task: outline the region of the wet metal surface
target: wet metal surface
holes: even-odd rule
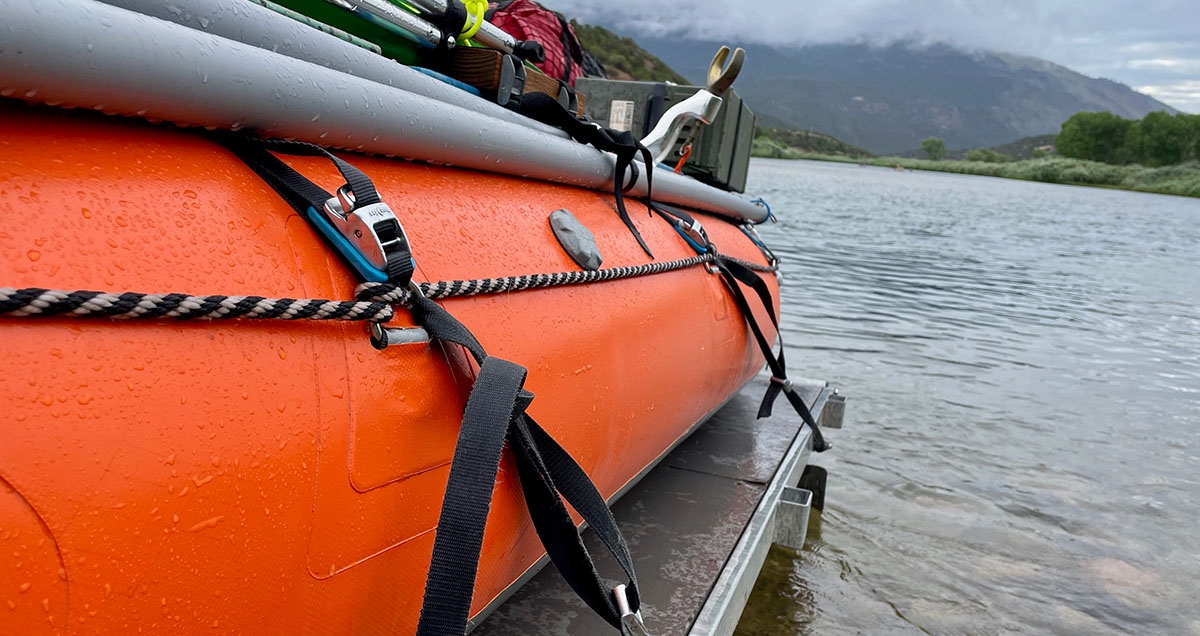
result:
[[[635,558],[645,620],[651,634],[685,634],[703,604],[799,428],[799,418],[781,405],[770,419],[754,419],[767,382],[766,377],[758,377],[678,447],[612,507]],[[593,613],[576,596],[553,567],[545,567],[472,633],[492,636],[526,634],[612,634],[614,629]],[[806,402],[811,404],[820,392],[820,384],[797,384]],[[618,581],[617,567],[598,556],[602,574]],[[588,546],[594,555],[604,555],[603,548],[588,532]]]

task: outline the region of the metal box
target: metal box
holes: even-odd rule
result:
[[[707,126],[701,126],[689,158],[683,169],[684,173],[722,189],[744,192],[756,120],[754,114],[735,91],[729,90],[723,96],[723,102],[715,122]],[[591,78],[580,78],[576,80],[576,90],[587,97],[585,114],[606,127],[629,131],[639,138],[645,137],[668,108],[693,95],[703,87],[650,82],[620,81]],[[676,148],[667,162],[678,161],[680,148]]]

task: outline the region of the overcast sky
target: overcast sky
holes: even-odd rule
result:
[[[622,35],[674,33],[684,29],[698,39],[751,41],[772,44],[827,43],[854,40],[888,41],[911,38],[941,40],[967,46],[1041,57],[1091,76],[1115,79],[1181,110],[1200,114],[1200,0],[842,0],[542,0],[545,5],[588,23],[614,24]]]

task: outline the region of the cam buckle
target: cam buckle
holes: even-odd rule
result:
[[[354,194],[346,184],[337,190],[335,196],[326,201],[324,208],[325,217],[357,253],[365,263],[375,270],[374,274],[383,276],[385,280],[391,280],[396,273],[406,271],[411,275],[412,253],[408,238],[403,227],[388,205],[382,202],[356,207]],[[354,261],[354,254],[347,254],[348,258]],[[374,280],[372,276],[363,276],[369,280]]]
[[[634,612],[631,610],[626,593],[626,587],[623,583],[613,588],[613,594],[616,602],[617,608],[621,615],[621,628],[623,636],[650,636],[646,628],[640,611]]]
[[[677,219],[675,225],[677,232],[682,235],[697,252],[702,253],[709,251],[710,242],[704,229],[698,220],[693,220],[690,224],[681,219]]]

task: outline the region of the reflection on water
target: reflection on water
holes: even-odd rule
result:
[[[851,165],[755,160],[749,190],[769,200],[783,219],[762,232],[784,262],[784,331],[796,375],[832,380],[851,398],[846,428],[833,434],[838,447],[817,459],[831,474],[822,525],[801,554],[775,548],[737,633],[995,634],[1012,633],[1102,634],[1151,633],[1200,635],[1200,528],[1200,200],[932,173],[900,172]]]

